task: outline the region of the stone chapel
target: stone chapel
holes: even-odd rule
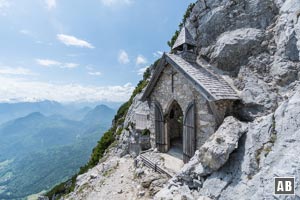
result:
[[[235,90],[219,75],[201,64],[197,59],[196,42],[186,27],[183,27],[172,49],[172,53],[164,53],[158,64],[152,77],[142,97],[142,101],[148,102],[150,109],[150,113],[148,117],[152,125],[149,130],[150,130],[151,145],[162,152],[167,152],[170,148],[175,147],[181,149],[183,161],[188,162],[198,148],[202,146],[207,139],[211,136],[222,122],[226,114],[231,108],[234,101],[239,99]]]

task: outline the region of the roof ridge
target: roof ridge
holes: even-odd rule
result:
[[[184,26],[181,30],[172,48],[173,49],[174,49],[184,44],[188,44],[194,46],[196,46],[196,42],[193,37],[190,33],[188,29]]]
[[[142,98],[145,101],[152,91],[155,86],[158,79],[165,66],[165,63],[169,63],[173,67],[185,76],[196,89],[209,101],[215,101],[225,99],[229,99],[234,100],[239,99],[238,93],[235,90],[221,75],[214,73],[202,66],[198,63],[191,63],[183,59],[179,56],[174,54],[165,53],[162,58],[159,65],[151,79],[150,82],[145,91]]]

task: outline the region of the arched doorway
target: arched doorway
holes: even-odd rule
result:
[[[168,146],[168,150],[172,150],[175,154],[182,155],[183,149],[183,112],[180,106],[177,102],[178,101],[173,101],[169,108],[169,110],[167,120],[167,135],[168,141],[167,139]]]

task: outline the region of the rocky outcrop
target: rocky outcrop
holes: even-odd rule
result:
[[[249,130],[244,138],[242,138],[240,148],[231,157],[230,162],[225,165],[221,170],[214,173],[206,179],[200,191],[201,194],[209,197],[223,199],[272,199],[276,196],[273,195],[274,185],[273,181],[274,177],[283,176],[295,176],[299,180],[300,163],[297,157],[299,137],[299,118],[294,118],[300,114],[300,87],[297,87],[296,92],[290,100],[286,101],[276,110],[275,114],[260,118],[249,125]],[[298,181],[295,188],[299,188],[300,184]],[[296,195],[300,196],[299,189]]]
[[[246,132],[246,126],[242,123],[232,117],[227,117],[217,131],[209,138],[199,150],[199,160],[201,164],[205,167],[209,168],[212,170],[217,170],[226,163],[228,159],[230,154],[237,148],[239,139],[242,135],[242,134]]]
[[[274,111],[278,105],[279,98],[278,92],[278,88],[276,88],[272,82],[269,82],[270,76],[265,75],[270,67],[262,63],[258,60],[267,59],[266,55],[262,55],[258,58],[250,61],[247,66],[242,66],[240,70],[239,74],[235,82],[236,87],[241,90],[242,105],[234,109],[234,110],[240,118],[246,121],[253,121],[257,117],[267,115]]]
[[[226,200],[241,199],[287,199],[287,196],[274,196],[274,177],[289,176],[296,178],[296,199],[300,198],[299,187],[300,162],[297,156],[300,144],[300,125],[299,121],[300,105],[300,88],[299,84],[300,66],[299,58],[300,46],[300,0],[214,0],[210,1],[198,0],[187,23],[189,29],[196,38],[199,46],[199,51],[210,64],[214,65],[219,73],[229,75],[233,80],[235,86],[240,91],[241,101],[236,103],[231,114],[242,122],[234,122],[233,117],[228,117],[210,139],[196,152],[194,157],[183,168],[180,174],[169,181],[168,185],[156,195],[157,199],[170,199],[174,198],[195,199],[222,199]]]
[[[136,114],[140,114],[149,115],[150,110],[149,106],[147,102],[143,102],[140,100],[142,95],[142,93],[140,93],[135,96],[132,103],[127,113],[126,117],[124,121],[123,127],[118,127],[122,130],[120,135],[118,138],[118,142],[116,150],[116,154],[120,156],[123,156],[127,154],[128,154],[132,149],[134,154],[138,154],[139,152],[138,153],[139,150],[129,148],[129,143],[133,141],[131,140],[135,137],[129,132],[133,132],[129,130],[130,126],[130,122],[136,124],[137,117]],[[150,128],[151,124],[152,123],[148,122],[145,128]]]
[[[201,164],[194,161],[199,159],[199,152],[193,157],[191,161],[183,168],[183,172],[188,173],[184,176],[197,178],[195,172],[203,177],[198,179],[202,181],[197,190],[192,189],[191,185],[186,184],[182,185],[178,184],[178,180],[174,179],[169,184],[169,189],[165,188],[159,193],[157,197],[170,199],[183,194],[190,197],[189,199],[198,199],[198,197],[206,197],[210,199],[222,199],[226,200],[241,199],[271,199],[275,198],[273,193],[274,187],[273,177],[284,176],[295,176],[299,181],[300,162],[297,156],[299,150],[300,118],[295,116],[300,116],[300,85],[291,92],[292,96],[289,100],[284,101],[274,114],[257,118],[252,122],[248,124],[248,131],[240,138],[238,147],[230,156],[228,162],[218,170],[213,171],[205,169]],[[300,183],[296,181],[296,188],[300,188]],[[300,195],[299,190],[296,189],[296,195]],[[203,173],[204,171],[209,173]]]
[[[203,0],[199,0],[196,4],[191,15],[188,25],[195,37],[197,34],[198,44],[201,47],[207,47],[215,43],[217,38],[223,33],[229,31],[236,30],[242,28],[248,28],[265,29],[272,21],[278,12],[276,5],[273,0],[209,0],[211,1]]]
[[[257,54],[262,50],[261,45],[262,40],[264,35],[262,30],[251,28],[242,28],[236,30],[223,33],[218,39],[214,47],[210,56],[212,63],[216,65],[219,68],[226,71],[235,71],[240,66],[246,63],[250,55]]]

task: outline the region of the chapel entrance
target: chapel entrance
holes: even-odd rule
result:
[[[167,139],[168,137],[167,143],[169,154],[171,154],[177,157],[182,159],[183,149],[183,112],[179,104],[175,101],[171,104],[171,105],[169,109],[167,121]]]

